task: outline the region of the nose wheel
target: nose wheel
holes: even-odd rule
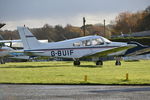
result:
[[[120,66],[121,64],[121,60],[120,62],[121,58],[122,57],[116,57],[116,61],[115,64],[116,66]]]
[[[115,65],[121,65],[121,61],[117,61],[116,60]]]
[[[101,60],[100,60],[96,62],[96,65],[103,65],[103,61]]]

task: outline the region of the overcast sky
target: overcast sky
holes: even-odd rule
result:
[[[86,24],[89,24],[102,23],[104,18],[105,19],[107,24],[112,20],[114,20],[117,15],[122,12],[128,11],[131,12],[135,12],[143,10],[150,5],[150,0],[0,0],[0,22],[6,23],[6,25],[1,29],[6,29],[11,30],[16,29],[17,26],[23,26],[24,24],[30,28],[41,27],[45,24],[56,25],[60,25],[65,26],[66,24],[70,24],[76,26],[82,26],[82,18],[85,17],[87,21],[86,20]]]

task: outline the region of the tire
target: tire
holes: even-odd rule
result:
[[[98,61],[97,60],[96,65],[103,65],[103,61]]]
[[[115,65],[117,66],[122,64],[121,63],[120,61],[116,61]]]
[[[75,65],[80,65],[80,61],[74,61],[74,65],[77,66]]]

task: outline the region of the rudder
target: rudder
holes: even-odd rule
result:
[[[37,48],[40,44],[40,43],[33,34],[29,31],[27,27],[17,27],[17,29],[18,29],[21,40],[22,40],[24,49],[32,49]]]

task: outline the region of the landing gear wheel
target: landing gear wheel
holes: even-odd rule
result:
[[[74,61],[74,65],[80,65],[80,61]]]
[[[120,61],[116,61],[115,65],[121,65],[121,62]]]
[[[103,61],[100,60],[96,62],[96,65],[103,65]]]
[[[2,58],[0,62],[1,64],[5,64],[5,62]]]
[[[117,57],[115,58],[116,60],[115,65],[118,66],[122,65],[121,64],[121,57]]]

